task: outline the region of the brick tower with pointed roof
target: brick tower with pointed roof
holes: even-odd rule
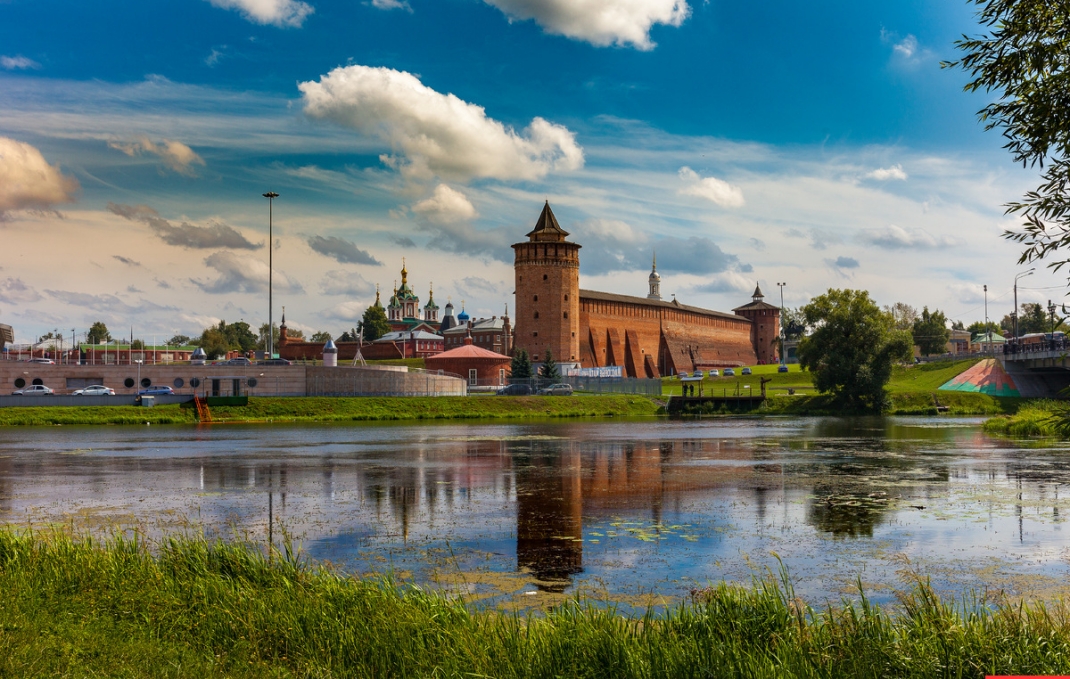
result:
[[[752,302],[732,310],[737,315],[750,319],[752,323],[751,336],[755,353],[760,363],[770,364],[779,361],[778,346],[777,340],[780,332],[780,308],[764,302],[764,295],[760,289],[760,285],[756,284],[756,288],[752,296]]]
[[[556,362],[578,364],[580,360],[579,244],[566,241],[568,233],[561,228],[547,201],[533,230],[527,234],[528,241],[511,245],[515,253],[514,271],[515,275],[516,312],[514,335],[514,348],[527,350],[533,362],[542,362],[545,358],[547,349],[551,349]]]

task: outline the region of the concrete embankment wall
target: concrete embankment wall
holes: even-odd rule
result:
[[[148,386],[171,386],[176,394],[190,397],[194,394],[228,396],[237,392],[244,396],[368,395],[372,396],[405,395],[437,396],[467,394],[465,381],[457,377],[408,371],[404,366],[356,366],[334,367],[307,366],[211,365],[198,366],[179,363],[161,365],[133,365],[52,365],[0,360],[0,395],[8,395],[25,385],[43,384],[57,392],[53,397],[21,397],[25,399],[55,399],[91,384],[103,384],[115,390],[116,396],[103,398],[134,397],[140,388]]]

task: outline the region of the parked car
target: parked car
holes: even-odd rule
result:
[[[750,367],[743,367],[742,370],[742,375],[751,375],[752,371]]]
[[[27,361],[29,363],[42,364],[55,365],[55,361],[51,359],[45,358],[32,358]]]
[[[81,389],[75,390],[71,395],[78,396],[110,396],[115,395],[115,390],[102,385],[92,385]]]
[[[712,369],[708,371],[708,376],[711,377],[717,377],[721,374],[720,373],[718,369]]]
[[[292,361],[282,358],[274,358],[270,359],[260,360],[256,365],[293,365]]]
[[[533,391],[531,386],[527,384],[518,384],[509,385],[501,389],[496,392],[497,395],[516,396],[522,396],[531,395]]]
[[[727,368],[723,370],[723,375],[727,377],[730,376],[735,376],[735,372],[733,368]]]
[[[236,357],[223,362],[224,365],[236,365],[247,366],[252,365],[252,361],[245,357]]]
[[[42,395],[54,395],[54,391],[49,387],[42,385],[31,385],[19,390],[12,392],[12,395],[25,395],[29,396]]]
[[[561,396],[569,395],[570,397],[573,393],[572,385],[565,383],[560,384],[554,384],[542,389],[537,392],[538,395]]]
[[[139,395],[172,395],[176,392],[169,386],[153,386],[148,388],[143,389],[138,392]]]
[[[785,364],[780,364],[778,367],[777,372],[780,373],[785,373],[789,372],[788,366]]]
[[[688,378],[689,374],[685,371],[681,371],[676,375],[681,379]]]

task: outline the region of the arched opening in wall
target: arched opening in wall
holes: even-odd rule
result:
[[[564,301],[568,301],[568,296],[566,293],[564,296]]]
[[[546,274],[543,275],[543,281],[548,280],[548,275]]]
[[[539,312],[535,311],[537,312],[534,312],[534,318],[537,319],[539,318]]]
[[[31,383],[36,386],[41,385],[43,385],[43,380],[40,378],[33,378],[32,382]]]
[[[538,300],[538,295],[534,295],[533,301],[537,302]]]
[[[21,389],[26,386],[26,382],[24,378],[19,377],[14,380],[14,386],[19,389]]]

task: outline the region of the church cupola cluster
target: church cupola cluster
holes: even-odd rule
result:
[[[428,302],[423,306],[424,312],[423,320],[430,322],[438,322],[439,320],[438,316],[439,306],[434,302],[433,295],[433,288],[429,284],[429,295]]]
[[[403,267],[401,271],[402,279],[401,286],[395,288],[387,309],[388,320],[399,322],[411,319],[421,320],[419,301],[418,297],[410,286],[407,279],[408,272],[403,259]],[[437,320],[437,306],[434,306],[434,312]]]

